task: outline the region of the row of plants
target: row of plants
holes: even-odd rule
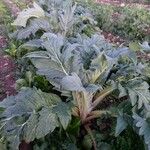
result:
[[[103,30],[107,32],[110,32],[116,35],[118,35],[128,40],[140,40],[138,41],[150,40],[150,16],[149,9],[147,9],[141,6],[138,7],[136,6],[129,7],[129,5],[122,6],[117,6],[101,4],[96,4],[91,1],[90,6],[92,9],[98,23],[98,26]]]
[[[18,0],[13,0],[13,4],[14,2],[19,8],[23,9],[27,8],[30,4],[32,4],[33,1],[31,0],[20,0],[22,1]]]
[[[149,0],[125,0],[124,2],[139,3],[141,4],[145,3],[143,4],[149,4],[150,2]]]
[[[150,1],[148,0],[96,0],[99,2],[111,2],[112,4],[115,3],[113,4],[118,3],[133,3],[146,4],[150,4]]]
[[[2,1],[0,1],[0,19],[1,17],[0,24],[0,33],[1,37],[3,34],[4,36],[6,31],[4,30],[6,30],[5,27],[9,21],[11,21],[10,17],[10,13],[8,9],[6,7]]]
[[[70,0],[38,0],[37,3],[34,2],[32,7],[20,12],[17,18],[11,25],[16,26],[16,31],[11,35],[15,40],[17,46],[17,50],[9,50],[8,53],[15,59],[18,64],[18,79],[16,82],[17,95],[8,97],[0,103],[0,124],[1,142],[8,143],[3,145],[3,150],[18,150],[21,142],[32,143],[33,150],[46,149],[58,150],[87,149],[104,149],[137,150],[150,149],[150,126],[149,121],[150,93],[149,89],[150,77],[149,63],[144,60],[139,60],[135,51],[126,47],[120,47],[118,48],[107,42],[101,34],[93,15],[83,2],[78,2]],[[150,48],[148,44],[140,44],[140,49],[142,53],[148,53]]]

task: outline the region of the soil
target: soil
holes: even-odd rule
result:
[[[118,46],[123,45],[126,43],[126,40],[120,37],[121,36],[114,35],[111,33],[110,33],[103,31],[102,33],[107,41],[114,44]]]
[[[4,55],[6,56],[0,56],[0,81],[1,89],[0,100],[3,100],[6,96],[10,95],[14,95],[16,93],[15,88],[15,66],[14,62],[11,57]]]
[[[7,6],[11,13],[12,17],[16,17],[20,11],[20,8],[16,6],[18,5],[14,4],[12,0],[3,0],[4,4]]]
[[[8,42],[7,38],[1,35],[0,36],[0,49],[6,48],[7,46],[7,42]]]

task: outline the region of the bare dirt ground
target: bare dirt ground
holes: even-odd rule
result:
[[[6,96],[10,95],[14,95],[16,93],[14,83],[15,85],[15,63],[13,59],[6,55],[3,51],[3,50],[8,46],[9,40],[3,31],[1,31],[0,36],[0,67],[0,100],[3,100]],[[2,2],[4,3],[11,13],[12,17],[16,17],[18,13],[21,10],[10,0],[3,0]]]

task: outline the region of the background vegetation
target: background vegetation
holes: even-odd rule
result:
[[[16,80],[15,89],[19,94],[15,97],[8,97],[0,104],[1,108],[1,147],[3,150],[7,149],[17,148],[21,141],[31,142],[30,148],[37,150],[42,149],[62,149],[66,150],[75,149],[94,149],[96,144],[97,149],[107,150],[111,149],[116,150],[141,150],[148,149],[150,133],[149,116],[149,98],[150,94],[149,89],[150,78],[149,67],[149,47],[148,43],[150,38],[150,11],[144,8],[130,7],[129,5],[120,7],[116,6],[101,4],[96,4],[91,1],[79,1],[75,12],[72,4],[68,3],[69,8],[64,5],[60,7],[59,2],[52,6],[46,0],[42,2],[39,0],[38,3],[43,9],[46,15],[44,17],[41,9],[37,9],[40,13],[37,20],[28,14],[26,22],[22,25],[21,19],[25,16],[21,15],[20,20],[15,22],[13,28],[10,24],[15,16],[11,16],[12,10],[4,2],[0,2],[1,25],[5,27],[1,34],[5,36],[9,41],[7,48],[4,48],[3,55],[9,55],[14,59],[16,66]],[[95,117],[86,124],[84,122],[87,118],[83,119],[79,112],[83,112],[76,103],[70,104],[76,102],[76,98],[72,98],[70,95],[77,91],[83,92],[83,88],[88,94],[92,91],[93,100],[102,95],[102,101],[93,109],[100,111],[99,118]],[[124,47],[115,43],[111,44],[107,42],[111,37],[107,36],[107,40],[101,35],[105,32],[124,39],[126,47],[135,40],[134,44],[130,44],[130,49]],[[51,118],[54,124],[50,129],[42,125],[48,115],[52,115],[55,119]],[[25,8],[28,4],[23,1],[14,0],[13,3],[17,8],[16,10]],[[103,98],[103,95],[109,86],[114,88],[114,84],[116,88]],[[78,108],[73,114],[70,109],[74,105]],[[77,81],[73,88],[69,79]],[[35,126],[40,129],[41,133],[33,130]],[[61,78],[66,79],[64,84],[57,79]],[[46,112],[47,108],[55,112],[56,116],[51,112]],[[52,102],[47,103],[50,96],[53,96]],[[50,63],[46,61],[48,56],[51,58]],[[107,68],[104,74],[102,72],[103,67]],[[53,101],[53,99],[61,99],[59,102]],[[81,67],[80,73],[76,66]],[[80,106],[85,106],[87,99],[85,97],[85,104]],[[16,32],[12,34],[7,34],[12,31]],[[54,54],[58,54],[59,60]],[[54,12],[51,17],[51,11]],[[147,57],[141,57],[141,54]],[[80,64],[77,59],[81,60]],[[105,82],[101,81],[102,77]],[[62,38],[65,42],[61,42]],[[68,49],[72,49],[71,53]],[[47,71],[46,65],[49,67]],[[72,72],[76,72],[75,76]],[[71,12],[74,17],[71,17]],[[142,44],[145,40],[148,41]],[[30,2],[31,8],[33,7]],[[66,21],[67,18],[71,19]],[[53,73],[59,70],[59,72]],[[91,110],[88,115],[92,112]],[[125,55],[124,57],[119,57]]]

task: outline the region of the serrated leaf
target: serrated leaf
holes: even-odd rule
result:
[[[62,102],[60,103],[56,106],[53,108],[53,113],[58,115],[56,116],[58,117],[60,122],[62,125],[64,129],[66,129],[68,125],[71,120],[71,111],[67,105],[68,104],[66,104]]]
[[[119,94],[119,98],[123,97],[127,95],[127,92],[125,88],[119,83],[118,85],[118,89],[120,93]]]
[[[55,128],[59,126],[58,120],[57,119],[56,114],[52,113],[52,110],[47,108],[43,108],[39,113],[40,114],[39,119],[36,130],[36,136],[38,139],[43,137],[47,135],[49,133],[53,132]]]
[[[18,128],[16,132],[10,134],[10,138],[9,136],[8,140],[10,143],[11,148],[12,146],[12,150],[18,150],[20,144],[20,140],[19,136],[21,132],[20,129],[19,130]],[[12,136],[11,134],[12,134],[14,135]]]
[[[48,32],[48,31],[50,32],[51,30],[50,25],[48,21],[49,20],[43,19],[35,19],[30,21],[28,26],[25,28],[19,30],[14,37],[16,37],[18,40],[25,39],[29,38],[31,35],[35,36],[35,35],[38,31],[42,31],[43,33],[43,31]]]
[[[98,57],[92,60],[90,68],[89,75],[87,75],[87,78],[89,78],[89,82],[92,84],[94,84],[99,78],[101,81],[105,73],[109,70],[110,66],[108,61],[105,55],[104,54],[100,54]]]
[[[146,108],[148,108],[148,106],[150,103],[150,96],[149,87],[148,83],[145,82],[139,83],[135,81],[135,82],[132,83],[132,82],[128,85],[129,87],[127,88],[128,90],[129,95],[131,102],[133,106],[137,103],[138,109],[139,109],[143,106]]]
[[[47,52],[37,52],[30,53],[26,56],[29,57],[30,57],[32,61],[36,68],[41,69],[39,68],[44,69],[46,68],[42,68],[43,64],[48,64],[44,66],[47,66],[47,69],[51,69],[60,71],[65,73],[66,75],[67,73],[65,69],[65,65],[64,67],[62,60],[61,59],[61,49],[64,43],[64,39],[60,34],[60,36],[55,34],[49,33],[47,33],[43,35],[42,38],[45,42],[43,44],[44,47],[46,48]],[[42,53],[45,55],[41,56]]]
[[[49,93],[45,93],[41,91],[36,89],[27,88],[22,90],[15,96],[12,96],[7,98],[3,101],[0,103],[0,107],[5,108],[5,111],[3,113],[4,116],[11,117],[20,116],[28,112],[37,111],[41,108],[45,106],[45,107],[55,105],[62,100],[57,95]]]
[[[62,37],[59,33],[58,35],[51,33],[45,33],[42,37],[43,40],[44,38],[45,42],[44,41],[43,45],[50,54],[52,58],[57,59],[59,58],[61,53],[60,50],[61,52],[61,47],[62,47],[64,43],[64,40],[63,35]]]
[[[83,91],[84,89],[83,85],[82,84],[81,80],[76,73],[72,73],[72,75],[68,76],[66,76],[62,79],[61,84],[62,89],[70,91]]]
[[[114,49],[111,49],[107,51],[106,52],[107,56],[111,57],[112,58],[119,58],[121,56],[129,56],[130,54],[130,50],[126,47],[122,47],[124,48],[119,48],[112,50]]]
[[[32,114],[27,121],[25,126],[24,129],[24,139],[27,143],[33,141],[36,137],[36,131],[38,120],[38,115],[36,114]]]
[[[73,55],[72,51],[75,50],[76,46],[76,45],[68,43],[65,46],[64,43],[64,38],[60,35],[58,35],[50,33],[47,33],[42,36],[43,42],[44,40],[43,47],[45,47],[47,51],[32,52],[27,54],[28,55],[24,56],[30,58],[32,62],[37,69],[37,73],[40,75],[44,75],[52,85],[53,85],[57,88],[60,89],[61,84],[61,80],[66,76],[75,71],[78,73],[81,66],[80,64],[74,67],[75,63],[79,63],[79,60],[78,56]]]
[[[75,15],[74,15],[76,7],[76,3],[73,7],[71,4],[67,4],[65,10],[64,8],[64,12],[60,14],[59,15],[60,26],[62,30],[63,32],[64,30],[64,35],[66,35],[66,34],[71,27],[72,27],[75,21]]]
[[[28,50],[33,49],[43,47],[42,44],[43,41],[40,39],[33,39],[35,40],[31,40],[20,46],[19,48],[21,48],[30,49]]]
[[[127,126],[127,123],[123,117],[123,115],[119,115],[117,118],[117,123],[115,131],[115,136],[118,136],[121,132],[125,130]]]
[[[60,71],[49,69],[40,69],[36,72],[40,75],[42,75],[46,76],[46,79],[54,86],[59,89],[60,89],[61,83],[62,78],[66,76],[66,74]]]
[[[144,136],[144,140],[146,144],[150,145],[150,126],[146,119],[141,117],[136,114],[134,114],[133,117],[134,118],[136,127],[139,128],[139,135]]]
[[[34,8],[30,8],[23,10],[25,11],[20,12],[17,18],[12,24],[12,25],[26,27],[27,22],[29,18],[34,17],[39,18],[40,17],[44,17],[45,15],[44,11],[38,4],[34,2],[33,4]]]
[[[28,142],[30,142],[37,138],[44,136],[55,129],[55,127],[59,126],[59,124],[56,115],[52,113],[51,108],[57,105],[61,100],[57,95],[48,93],[45,93],[35,88],[31,89],[32,88],[25,88],[20,91],[16,96],[12,96],[5,99],[4,101],[0,103],[0,107],[5,109],[1,116],[1,120],[2,126],[1,124],[1,129],[4,129],[4,132],[9,139],[9,140],[13,146],[16,142],[16,150],[18,146],[20,142],[20,141],[25,140]],[[48,127],[46,129],[45,127],[48,123]]]
[[[4,136],[7,137],[7,141],[10,142],[10,146],[12,150],[18,150],[18,149],[20,142],[20,135],[23,129],[24,125],[18,125],[14,122],[11,120],[10,120],[6,123],[5,124],[4,129],[5,133],[4,131]]]

